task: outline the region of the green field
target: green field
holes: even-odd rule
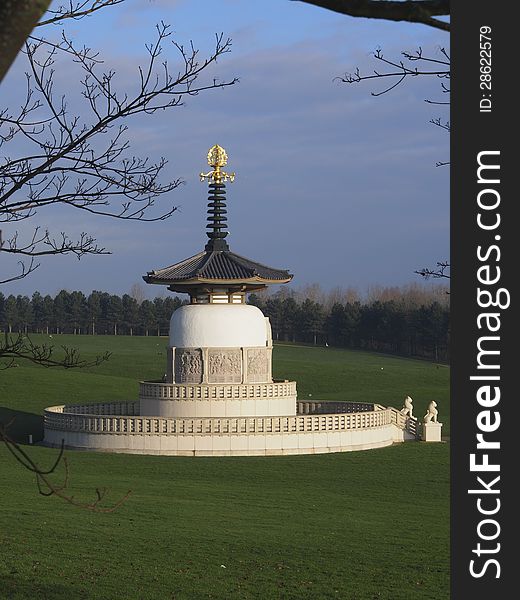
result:
[[[122,455],[68,451],[71,473],[70,491],[78,498],[92,499],[95,487],[107,486],[114,501],[132,489],[131,497],[115,513],[99,514],[71,507],[58,499],[38,496],[33,478],[1,449],[0,599],[130,600],[196,599],[250,599],[438,600],[449,599],[449,444],[408,443],[377,450],[316,456],[195,458]],[[79,346],[86,357],[108,350],[112,352],[111,360],[95,369],[67,371],[24,365],[0,373],[0,420],[16,416],[11,432],[22,441],[31,432],[37,439],[43,406],[63,403],[136,399],[139,379],[159,378],[164,372],[166,338],[54,336],[53,342]],[[444,435],[449,436],[449,368],[431,363],[329,348],[276,346],[274,356],[274,376],[298,380],[299,398],[377,402],[399,408],[405,395],[410,394],[420,417],[431,399],[437,400]],[[57,451],[35,446],[29,450],[42,466],[50,464]]]

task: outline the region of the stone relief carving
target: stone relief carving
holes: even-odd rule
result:
[[[265,350],[261,349],[255,350],[248,350],[248,375],[265,375],[267,371],[268,365],[267,357]]]
[[[223,350],[219,351],[213,351],[208,354],[208,377],[210,382],[240,382],[241,378],[241,358],[239,350]]]
[[[409,417],[412,418],[413,416],[413,401],[411,397],[410,396],[406,396],[404,400],[404,405],[400,412],[404,415]]]
[[[246,354],[247,368],[247,382],[254,383],[260,383],[268,381],[270,378],[270,373],[269,350],[261,348],[257,348],[253,349],[248,349]]]
[[[231,374],[240,373],[240,357],[238,353],[220,352],[222,353],[210,354],[209,357],[209,373],[213,375],[222,374]]]
[[[202,377],[202,359],[201,350],[197,349],[192,350],[177,350],[175,358],[175,378],[178,383],[201,383]]]
[[[437,409],[437,404],[435,401],[431,401],[429,405],[426,413],[423,419],[423,423],[428,423],[432,422],[437,423],[438,410]]]

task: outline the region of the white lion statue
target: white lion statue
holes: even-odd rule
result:
[[[404,405],[400,412],[404,415],[413,418],[413,406],[412,402],[413,402],[412,398],[410,396],[406,396],[404,400]]]
[[[432,422],[437,423],[438,410],[437,409],[437,404],[435,401],[431,401],[429,405],[426,413],[423,419],[423,423],[428,423]]]

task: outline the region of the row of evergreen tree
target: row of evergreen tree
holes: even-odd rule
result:
[[[250,294],[249,303],[258,306],[270,319],[275,340],[364,349],[429,358],[439,361],[449,361],[449,305],[432,298],[420,304],[411,302],[406,294],[389,299],[372,299],[325,303],[297,295],[276,293],[271,295]],[[0,329],[12,333],[46,333],[150,335],[167,335],[172,312],[186,301],[174,296],[140,300],[126,293],[122,296],[96,291],[87,296],[77,291],[70,292],[63,290],[53,297],[35,292],[31,298],[24,296],[3,296],[0,292]]]
[[[49,295],[43,296],[36,291],[31,298],[21,295],[4,297],[0,292],[0,328],[10,333],[16,332],[27,333],[111,334],[138,335],[167,335],[169,328],[169,322],[172,312],[182,304],[182,300],[174,296],[138,301],[127,293],[122,296],[114,295],[105,292],[93,291],[88,297],[80,291],[69,292],[62,289],[54,298]]]
[[[381,301],[377,300],[362,302],[358,300],[344,303],[336,302],[329,308],[322,304],[308,298],[298,302],[293,296],[284,297],[275,295],[265,298],[254,294],[249,297],[249,302],[259,307],[270,319],[274,340],[299,342],[371,350],[408,356],[422,357],[444,362],[449,362],[449,305],[435,300],[419,305],[410,305],[406,298]]]

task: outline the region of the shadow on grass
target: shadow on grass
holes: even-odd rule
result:
[[[12,409],[0,406],[0,421],[7,429],[7,433],[11,439],[18,443],[29,443],[29,437],[31,434],[33,443],[43,440],[44,433],[43,424],[43,417],[44,416]]]
[[[61,600],[65,598],[77,600],[88,598],[88,593],[84,590],[73,589],[72,586],[68,586],[55,582],[48,584],[34,581],[32,582],[25,579],[18,579],[13,576],[0,576],[0,588],[2,591],[2,598],[17,600],[39,599],[52,600]]]

